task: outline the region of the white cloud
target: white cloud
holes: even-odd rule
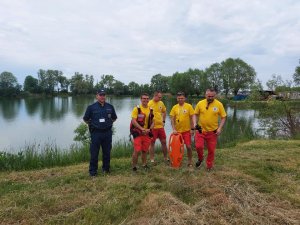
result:
[[[68,0],[64,1],[33,1],[1,0],[0,5],[0,71],[7,70],[17,74],[20,82],[30,73],[35,76],[38,69],[60,69],[69,77],[77,71],[83,73],[93,74],[98,81],[102,74],[113,74],[115,78],[126,83],[130,81],[149,82],[152,76],[158,73],[170,75],[177,71],[184,71],[191,67],[203,69],[213,63],[220,62],[228,57],[241,58],[255,68],[260,79],[264,82],[268,80],[273,73],[277,73],[289,80],[297,64],[300,53],[299,37],[300,33],[300,2],[290,0],[286,1],[256,0],[250,2],[233,0],[224,1],[194,0],[185,1],[175,0],[155,0],[145,1],[141,0],[99,1]]]

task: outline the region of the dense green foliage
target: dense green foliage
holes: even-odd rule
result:
[[[149,84],[140,84],[133,80],[127,84],[115,79],[114,75],[103,74],[100,81],[96,83],[93,75],[89,74],[84,74],[77,72],[69,79],[64,75],[62,71],[56,70],[43,70],[41,69],[37,72],[38,78],[28,75],[25,79],[23,86],[24,93],[41,93],[49,95],[53,95],[59,93],[70,93],[74,95],[79,95],[94,94],[98,88],[105,88],[108,94],[119,95],[128,95],[139,96],[142,92],[151,93],[157,90],[167,93],[175,94],[179,91],[183,91],[188,95],[203,95],[207,87],[212,87],[217,88],[218,92],[223,93],[226,97],[230,94],[237,95],[240,91],[251,90],[256,78],[256,73],[254,68],[241,59],[228,58],[220,63],[215,63],[204,70],[190,68],[184,72],[176,72],[168,76],[160,74],[153,75]],[[21,87],[12,73],[4,71],[0,76],[0,96],[15,96],[20,93]],[[291,88],[293,81],[283,81],[280,75],[274,75],[266,84],[269,89],[273,91],[280,87],[281,89]],[[298,65],[293,76],[295,85],[299,85],[300,68]],[[252,98],[260,98],[256,92]]]

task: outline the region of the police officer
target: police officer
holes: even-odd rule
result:
[[[112,146],[112,127],[113,123],[117,118],[114,107],[110,104],[105,102],[106,98],[106,94],[104,88],[97,91],[96,98],[98,101],[88,106],[85,113],[83,119],[89,126],[91,136],[90,153],[90,159],[89,172],[90,176],[96,176],[98,169],[98,158],[100,145],[102,149],[102,173],[110,173],[110,154]]]

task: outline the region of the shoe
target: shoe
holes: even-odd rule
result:
[[[92,179],[96,179],[97,175],[95,174],[96,175],[92,174],[94,175],[90,175],[91,180]]]
[[[150,168],[147,164],[145,165],[143,165],[144,170],[149,170]]]
[[[102,174],[104,175],[108,174],[106,175],[110,174],[110,170],[104,170],[103,169]]]
[[[188,164],[188,168],[193,168],[193,165],[192,164]]]
[[[132,170],[134,172],[136,172],[137,171],[137,167],[133,167]]]
[[[205,169],[208,171],[206,172],[211,172],[213,169],[213,167]]]
[[[150,161],[151,163],[155,163],[154,159],[151,159]]]
[[[199,160],[198,160],[195,165],[196,168],[199,168],[200,167],[202,163],[202,159],[201,161]]]

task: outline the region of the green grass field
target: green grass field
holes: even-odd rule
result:
[[[131,158],[112,158],[112,173],[108,175],[100,175],[92,180],[88,175],[88,162],[69,166],[27,171],[14,171],[0,172],[0,224],[7,224],[244,224],[299,224],[300,218],[300,141],[272,141],[260,140],[239,144],[231,148],[217,149],[215,170],[209,172],[205,171],[205,166],[198,169],[187,169],[185,160],[181,169],[173,169],[163,163],[161,154],[157,154],[157,163],[148,171],[138,170],[137,174],[131,171]],[[197,156],[194,151],[194,162]]]

